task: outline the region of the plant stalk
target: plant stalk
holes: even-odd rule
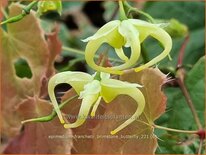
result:
[[[183,64],[183,60],[186,46],[189,40],[189,34],[185,39],[180,49],[180,51],[178,56],[177,69],[176,76],[177,82],[184,96],[185,96],[186,102],[188,105],[191,111],[195,121],[197,125],[199,130],[202,129],[202,126],[199,118],[193,103],[189,93],[184,82],[185,76],[185,71],[183,67],[182,68]]]
[[[165,127],[157,125],[153,125],[154,128],[161,129],[173,132],[181,133],[190,134],[197,134],[198,132],[199,131],[194,131],[182,130],[170,128]]]
[[[202,129],[202,126],[197,113],[191,98],[189,93],[185,85],[184,80],[185,74],[185,70],[183,68],[179,68],[177,71],[176,75],[178,84],[184,96],[185,96],[186,102],[189,107],[191,111],[195,121],[198,127],[198,129]]]
[[[24,18],[26,15],[30,14],[31,9],[39,2],[37,1],[32,1],[29,5],[25,6],[22,10],[22,13],[16,16],[10,18],[0,23],[0,25],[3,25],[4,24],[17,22]]]
[[[124,0],[120,0],[118,1],[119,5],[119,10],[120,16],[120,20],[126,20],[127,18],[124,8],[123,3],[122,1]]]
[[[50,121],[55,117],[56,117],[57,114],[55,110],[54,109],[50,115],[36,118],[28,119],[21,122],[23,124],[30,122],[46,122]],[[73,100],[78,97],[78,95],[74,95],[76,96],[73,96],[67,100],[63,102],[59,105],[59,109],[61,109],[67,104]]]

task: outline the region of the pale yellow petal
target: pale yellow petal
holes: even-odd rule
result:
[[[108,73],[101,72],[100,74],[100,78],[103,79],[110,79],[110,74]]]
[[[129,22],[135,26],[138,30],[140,34],[139,33],[140,42],[143,42],[150,34],[152,32],[159,28],[163,28],[169,24],[167,23],[161,23],[155,24],[147,22],[142,20],[136,19],[128,19]]]
[[[137,72],[149,67],[153,66],[154,65],[160,61],[167,56],[169,56],[169,52],[171,51],[172,47],[172,40],[169,34],[162,28],[165,23],[159,24],[155,24],[149,23],[145,21],[134,19],[129,19],[130,22],[139,30],[140,36],[140,40],[141,42],[145,40],[148,36],[150,36],[154,38],[161,43],[164,49],[161,54],[160,54],[147,63],[139,67],[135,68],[136,73]]]
[[[96,113],[96,111],[100,103],[102,97],[100,95],[97,100],[94,104],[91,112],[91,116],[94,117]]]
[[[98,98],[98,94],[93,94],[95,95],[88,95],[83,98],[82,103],[80,108],[79,113],[75,122],[74,123],[70,123],[64,124],[64,127],[67,128],[75,128],[80,126],[84,123],[88,116],[91,108],[94,103],[97,99]]]
[[[115,50],[115,51],[119,58],[126,62],[127,60],[128,62],[128,58],[124,53],[124,52],[122,48],[117,49],[116,47]]]
[[[138,59],[139,59],[141,50],[140,48],[139,33],[137,29],[129,22],[126,20],[122,22],[120,28],[119,26],[119,31],[124,38],[125,38],[126,42],[126,46],[131,48],[131,54],[128,60],[123,64],[118,66],[112,67],[111,68],[111,69],[118,70],[122,70],[127,69],[132,67],[136,64]]]
[[[97,94],[101,91],[101,89],[100,82],[98,80],[95,80],[91,81],[92,82],[86,84],[85,86],[84,84],[84,90],[80,92],[79,98],[81,99],[88,95]]]
[[[118,20],[113,20],[115,21],[111,21],[106,24],[97,31],[94,35],[83,40],[81,41],[86,42],[87,42],[91,40],[95,40],[100,38],[103,37],[107,36],[107,35],[113,31],[120,25],[120,21]]]
[[[121,95],[127,95],[131,97],[136,101],[137,105],[137,109],[133,115],[132,116],[132,117],[127,120],[122,124],[111,132],[111,134],[115,134],[130,124],[138,118],[142,113],[144,109],[145,105],[145,100],[143,95],[139,89],[135,87],[136,85],[137,84],[132,84],[116,80],[112,79],[108,79],[110,80],[102,80],[101,85],[102,83],[102,89],[101,94],[103,98],[106,102],[110,102],[118,96]]]
[[[84,89],[84,85],[89,82],[93,80],[93,77],[90,75],[86,73],[78,72],[68,72],[70,71],[66,72],[59,73],[53,76],[49,81],[48,86],[48,90],[49,96],[59,119],[62,124],[66,122],[63,119],[60,109],[59,109],[57,101],[55,95],[54,90],[57,85],[63,83],[67,83],[71,85],[75,90],[78,94]]]
[[[99,30],[97,34],[96,34],[87,40],[89,41],[86,47],[85,52],[85,58],[88,65],[95,70],[99,71],[104,72],[115,74],[122,74],[123,72],[121,71],[112,69],[108,67],[108,68],[103,67],[96,65],[96,63],[94,61],[94,57],[96,53],[101,46],[102,44],[107,43],[114,48],[120,49],[125,43],[125,41],[124,37],[120,34],[118,30],[118,26],[110,27],[110,26],[114,24],[112,24],[108,27],[106,28],[105,29],[103,25],[104,30],[102,29]],[[113,25],[118,25],[120,24],[120,20],[118,23]],[[107,33],[106,30],[107,30],[109,31]],[[111,29],[109,30],[107,29]]]
[[[89,41],[86,47],[85,52],[85,59],[88,65],[93,69],[97,71],[109,73],[114,74],[123,74],[123,71],[111,69],[111,67],[105,67],[99,66],[95,63],[94,58],[95,55],[100,46],[104,43],[104,38],[100,38],[102,39],[93,40]]]
[[[162,54],[160,54],[147,63],[139,67],[135,68],[136,73],[137,72],[149,67],[150,67],[156,64],[166,57],[170,55],[169,54],[172,48],[172,40],[168,33],[164,30],[161,28],[157,28],[156,30],[151,33],[150,32],[150,36],[151,36],[156,39],[161,43],[164,48],[164,50],[160,53]]]

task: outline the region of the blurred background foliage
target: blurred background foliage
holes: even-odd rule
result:
[[[49,16],[42,18],[42,26],[45,31],[50,31],[53,27],[55,21],[57,21],[60,25],[59,37],[63,44],[62,54],[56,59],[55,66],[58,71],[77,70],[88,72],[93,72],[85,63],[84,56],[80,51],[84,51],[86,44],[81,41],[83,39],[93,34],[102,26],[107,22],[114,19],[118,19],[118,6],[116,2],[110,1],[92,1],[88,2],[66,1],[63,4],[63,13],[61,17],[53,18],[55,16]],[[186,75],[186,84],[199,116],[202,124],[204,124],[205,94],[205,89],[204,85],[205,79],[205,59],[203,58],[205,49],[205,21],[204,2],[187,1],[183,2],[131,2],[134,7],[137,7],[150,14],[153,18],[158,19],[169,20],[173,18],[188,26],[189,32],[189,41],[187,45],[183,61],[183,65],[187,72]],[[179,129],[188,130],[196,130],[197,128],[189,108],[181,91],[178,87],[172,86],[165,86],[163,89],[168,98],[167,107],[167,111],[156,123],[163,126]],[[155,130],[156,135],[159,137],[159,145],[156,151],[158,153],[191,154],[195,153],[198,148],[198,141],[194,136],[182,134],[176,134],[160,130]],[[157,65],[166,75],[167,73],[170,78],[175,76],[178,55],[185,38],[183,37],[173,38],[173,47],[171,53],[172,60],[170,62],[167,57]],[[153,39],[149,38],[142,45],[148,58],[151,59],[163,49]],[[25,60],[21,59],[15,63],[16,74],[20,77],[32,77],[31,72],[27,63]],[[99,52],[107,50],[109,51],[109,58],[118,59],[107,45],[105,45],[100,48]],[[112,64],[121,63],[118,61],[113,61]],[[136,18],[144,18],[137,14]],[[143,62],[142,58],[139,63]]]

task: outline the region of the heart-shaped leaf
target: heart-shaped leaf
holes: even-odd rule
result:
[[[130,117],[131,117],[137,107],[134,100],[127,96],[122,95],[118,97],[113,101],[111,103],[107,104],[102,101],[101,103],[102,107],[98,108],[97,113],[95,118],[89,118],[85,124],[77,128],[73,129],[73,135],[80,138],[75,139],[73,149],[75,153],[80,153],[113,154],[118,153],[116,154],[125,153],[125,154],[132,153],[147,153],[151,154],[154,153],[157,147],[157,139],[154,134],[153,123],[160,115],[164,113],[166,106],[166,97],[161,90],[162,85],[166,82],[166,76],[157,69],[147,69],[138,73],[131,72],[121,76],[120,80],[136,83],[143,85],[143,88],[141,88],[146,100],[146,105],[143,113],[138,119],[121,131],[115,135],[110,135],[110,131],[114,129]],[[78,112],[81,100],[75,100],[64,108],[63,112],[70,116],[76,116]],[[70,91],[63,96],[63,100],[68,99],[75,94]]]

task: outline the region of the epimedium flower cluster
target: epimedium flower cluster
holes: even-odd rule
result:
[[[118,95],[127,95],[134,99],[137,104],[137,108],[134,114],[126,121],[111,132],[111,134],[115,134],[130,124],[143,113],[145,105],[145,99],[142,93],[137,87],[143,87],[138,84],[120,81],[120,80],[110,78],[110,74],[116,74],[120,75],[124,73],[124,71],[135,66],[141,54],[141,48],[140,44],[149,36],[153,37],[163,46],[164,50],[157,56],[150,61],[134,69],[137,72],[152,66],[167,56],[168,56],[172,46],[172,40],[169,34],[162,28],[168,25],[164,23],[160,24],[156,24],[137,19],[126,19],[122,20],[116,20],[109,22],[97,31],[93,36],[89,37],[82,41],[88,42],[85,51],[85,57],[87,64],[97,72],[93,75],[81,72],[69,71],[56,74],[49,80],[48,89],[49,96],[54,107],[54,111],[65,128],[75,128],[81,126],[85,121],[88,115],[94,116],[102,98],[107,103],[109,103],[115,99]],[[82,101],[76,121],[72,123],[67,123],[62,114],[55,95],[54,90],[57,85],[64,83],[70,84],[76,92]],[[124,63],[118,66],[108,67],[97,65],[94,61],[95,54],[103,43],[107,43],[114,48],[115,52],[120,59],[124,61]],[[60,11],[62,6],[60,2],[53,3],[48,1],[47,3],[39,3],[40,13],[41,14],[51,10],[56,10]],[[36,118],[23,121],[23,123],[37,121],[45,121],[49,120],[47,116],[40,118]],[[123,49],[125,47],[131,49],[130,57],[127,57]],[[56,117],[52,113],[52,117]],[[121,4],[119,8],[122,8]]]
[[[123,70],[130,68],[136,64],[140,56],[141,52],[141,48],[140,44],[149,36],[151,36],[161,43],[164,48],[163,52],[157,56],[147,63],[134,69],[137,72],[154,65],[167,56],[171,50],[172,46],[172,40],[169,34],[162,28],[168,25],[164,23],[160,24],[153,24],[142,20],[136,19],[127,19],[122,21],[116,20],[110,22],[106,24],[101,28],[92,36],[82,41],[88,42],[86,47],[85,54],[85,58],[88,65],[92,68],[98,71],[110,73],[115,74],[124,74]],[[100,47],[104,43],[108,43],[112,47],[113,47],[116,53],[125,63],[118,66],[108,67],[98,66],[91,57],[94,58],[95,54]],[[131,54],[129,58],[126,56],[123,50],[123,47],[130,47],[131,51]]]
[[[86,116],[90,114],[93,118],[102,98],[106,103],[110,103],[113,100],[118,96],[124,94],[129,96],[133,98],[136,102],[138,106],[136,112],[126,121],[118,127],[111,132],[112,135],[118,132],[134,121],[140,116],[144,109],[145,104],[145,100],[143,95],[137,87],[143,87],[137,84],[125,82],[118,80],[110,78],[110,74],[101,72],[97,72],[92,76],[89,74],[81,72],[73,72],[67,71],[69,72],[64,72],[56,74],[50,79],[48,87],[49,93],[52,103],[61,123],[64,124],[64,128],[75,128],[81,125],[86,121]],[[83,99],[81,105],[77,119],[74,123],[65,123],[65,120],[64,120],[60,110],[54,93],[54,89],[57,85],[62,83],[66,83],[70,84],[79,96],[79,99]]]
[[[134,99],[137,105],[137,109],[131,117],[122,124],[115,129],[110,132],[111,134],[115,134],[130,124],[138,118],[142,113],[144,109],[145,105],[145,99],[141,91],[136,87],[142,87],[141,85],[134,83],[125,82],[118,80],[110,78],[110,74],[101,72],[97,72],[93,75],[81,72],[76,72],[69,71],[65,72],[62,72],[55,75],[49,80],[48,89],[49,96],[54,107],[54,110],[57,115],[61,123],[66,128],[75,128],[81,126],[85,121],[89,114],[93,118],[102,98],[106,103],[112,102],[117,96],[122,95],[127,95]],[[82,101],[76,121],[73,123],[66,123],[58,105],[57,100],[55,96],[54,90],[56,86],[63,83],[66,83],[71,85],[78,95]],[[55,114],[51,114],[50,116],[46,116],[38,118],[34,118],[22,121],[22,123],[35,122],[46,122],[52,119],[56,116]]]

